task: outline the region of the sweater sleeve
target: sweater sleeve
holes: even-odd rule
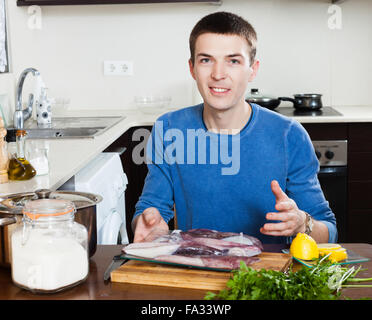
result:
[[[329,235],[329,242],[337,242],[337,237],[336,218],[329,206],[328,202],[325,198],[318,179],[319,163],[316,157],[314,149],[309,136],[303,127],[296,121],[292,121],[287,136],[287,168],[288,172],[287,179],[286,192],[290,198],[294,200],[299,208],[308,213],[315,219],[322,222],[327,226]]]
[[[140,214],[146,209],[150,207],[154,207],[158,209],[166,223],[173,217],[174,213],[173,209],[174,205],[173,186],[169,164],[166,161],[164,141],[164,132],[166,132],[168,123],[166,115],[164,115],[157,120],[154,125],[146,147],[146,156],[148,171],[145,181],[142,193],[136,205],[133,219]]]

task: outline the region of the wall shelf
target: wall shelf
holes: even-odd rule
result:
[[[132,4],[155,3],[202,3],[221,4],[223,0],[17,0],[17,6],[24,6],[37,5],[41,6],[46,5],[90,5],[111,4]]]

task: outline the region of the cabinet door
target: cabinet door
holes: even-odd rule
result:
[[[302,125],[306,130],[310,136],[311,140],[344,140],[348,138],[348,125],[344,123],[302,123]]]
[[[349,237],[348,242],[363,243],[368,243],[372,244],[372,238],[371,234],[372,226],[372,209],[366,210],[356,210],[354,209],[349,211],[348,224],[348,233]]]
[[[372,123],[349,123],[349,143],[348,147],[350,152],[372,152]]]
[[[348,227],[349,233],[348,242],[363,242],[372,243],[372,234],[371,230],[372,222],[372,161],[372,123],[349,123],[348,155],[348,182],[349,197]]]

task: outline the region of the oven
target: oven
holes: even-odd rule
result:
[[[320,169],[318,174],[318,178],[325,197],[329,203],[329,205],[336,217],[338,236],[338,242],[347,242],[347,140],[326,140],[324,141],[312,141],[316,154],[320,164]]]

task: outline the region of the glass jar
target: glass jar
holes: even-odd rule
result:
[[[37,148],[33,148],[32,153],[29,154],[28,157],[30,163],[34,168],[36,170],[36,174],[37,176],[44,175],[48,174],[49,172],[48,149],[44,148],[40,148],[36,147]]]
[[[82,225],[74,221],[75,207],[71,201],[57,199],[41,199],[27,201],[23,209],[23,223],[13,231],[11,238],[12,257],[11,262],[13,282],[20,287],[35,292],[48,293],[60,291],[78,284],[82,282],[87,278],[89,266],[88,253],[88,236],[87,229]]]

